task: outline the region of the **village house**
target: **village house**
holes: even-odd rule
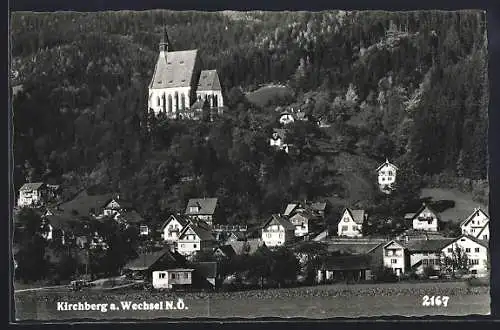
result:
[[[348,208],[345,208],[342,214],[341,220],[339,222],[337,226],[337,230],[338,236],[353,237],[363,237],[363,223],[367,220],[368,216],[365,210],[352,210]]]
[[[371,267],[371,257],[368,255],[353,255],[337,256],[331,255],[323,262],[318,270],[316,279],[317,283],[329,283],[339,281],[357,282],[371,279],[371,275],[372,271]]]
[[[176,243],[182,230],[189,222],[189,218],[186,217],[179,214],[175,215],[170,215],[160,228],[162,238],[165,242],[172,243]]]
[[[304,210],[296,213],[291,217],[289,219],[290,223],[295,226],[295,237],[302,237],[317,232],[321,229],[322,221],[311,212]]]
[[[489,240],[489,216],[480,208],[475,208],[473,212],[460,224],[462,234],[469,235],[482,240]]]
[[[467,235],[462,235],[461,237],[454,239],[448,244],[442,248],[442,254],[444,258],[448,258],[452,260],[456,259],[460,252],[465,254],[468,265],[468,273],[478,277],[489,277],[489,261],[488,242],[485,240],[481,240],[475,237]],[[453,270],[451,265],[447,265],[447,263],[443,261],[443,266],[449,271]]]
[[[282,246],[288,242],[292,241],[295,236],[295,226],[290,223],[287,219],[280,215],[272,215],[269,220],[268,219],[262,228],[262,240],[267,247],[273,247]]]
[[[196,223],[191,222],[186,225],[182,230],[179,235],[177,243],[177,250],[181,255],[190,256],[194,254],[199,251],[210,251],[216,246],[216,242],[210,228],[206,225],[205,225],[200,221]]]
[[[445,238],[443,239],[430,239],[408,240],[393,240],[385,245],[383,250],[384,256],[384,266],[392,269],[398,277],[411,271],[421,276],[426,268],[430,267],[439,272],[441,253],[442,249],[455,239],[449,238]]]
[[[107,203],[104,207],[101,216],[106,217],[111,217],[116,219],[118,217],[123,213],[133,210],[133,206],[131,202],[126,200],[125,200],[118,195],[117,196]]]
[[[191,199],[189,200],[185,211],[185,215],[192,219],[205,221],[209,226],[213,226],[217,216],[218,198],[198,198],[196,199]]]
[[[158,289],[171,289],[191,287],[192,283],[192,274],[195,269],[189,268],[175,268],[171,269],[156,271],[152,271],[152,282],[153,288]]]
[[[306,200],[302,201],[298,201],[292,202],[287,205],[283,214],[287,217],[291,217],[298,212],[307,211],[311,213],[317,217],[324,218],[326,212],[327,206],[327,202],[312,202]]]
[[[292,114],[288,112],[285,112],[281,113],[278,120],[280,124],[285,126],[290,124],[294,123],[295,120]]]
[[[437,213],[433,210],[426,204],[424,203],[421,207],[410,219],[412,223],[412,227],[414,230],[427,231],[431,231],[435,232],[439,231],[439,227],[440,219]]]
[[[145,220],[138,212],[133,210],[122,212],[117,214],[116,217],[117,222],[124,224],[128,227],[129,226],[136,227],[139,231],[139,236],[148,236],[151,231],[149,227],[145,222]]]
[[[396,182],[396,176],[398,169],[395,165],[391,163],[387,160],[377,168],[376,171],[378,175],[378,183],[380,188],[383,192],[390,193],[394,183]]]
[[[30,183],[25,183],[19,190],[18,202],[17,203],[18,207],[35,207],[40,206],[46,203],[48,191],[46,184],[42,182],[34,182]]]
[[[201,63],[198,57],[198,49],[178,51],[171,51],[167,33],[165,30],[159,45],[159,54],[154,70],[153,76],[149,85],[148,102],[148,109],[156,115],[160,113],[165,114],[167,118],[177,118],[190,117],[190,107],[198,100],[205,99],[213,109],[223,106],[222,90],[217,72],[214,70],[201,71]]]
[[[223,259],[229,259],[233,258],[236,254],[235,250],[234,249],[231,245],[227,244],[229,245],[224,245],[217,247],[214,251],[213,255],[216,259],[220,260]]]
[[[273,131],[272,135],[270,139],[270,146],[277,150],[283,150],[287,153],[289,153],[289,145],[285,143],[286,135],[286,130],[284,129],[273,129]]]
[[[185,267],[186,261],[183,257],[178,254],[167,249],[162,249],[162,250],[150,252],[142,253],[136,258],[128,262],[123,268],[122,273],[132,278],[139,279],[143,279],[148,281],[152,281],[154,271],[162,271],[166,269],[176,269]]]

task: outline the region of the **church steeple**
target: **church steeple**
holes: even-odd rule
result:
[[[159,47],[160,52],[168,52],[169,42],[167,31],[165,26],[164,28],[164,31],[160,42]]]

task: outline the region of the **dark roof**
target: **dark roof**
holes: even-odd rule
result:
[[[289,203],[286,207],[285,212],[284,210],[284,215],[287,216],[291,214],[295,208],[299,206],[299,203]]]
[[[194,267],[197,272],[198,272],[203,276],[207,278],[215,278],[217,275],[217,262],[199,262],[195,264],[194,263]]]
[[[218,199],[216,198],[198,198],[196,199],[190,199],[188,202],[185,213],[187,215],[213,215],[217,206]],[[196,206],[200,209],[196,212],[190,212],[190,207],[193,207]]]
[[[61,214],[56,214],[44,216],[43,218],[47,220],[54,229],[61,229],[65,231],[71,230],[72,228],[71,224],[76,221],[76,219],[67,214],[63,213],[59,213]]]
[[[236,253],[232,245],[224,245],[217,248],[216,251],[219,250],[227,257],[231,257],[235,255]]]
[[[126,222],[130,224],[135,223],[140,223],[144,222],[144,218],[137,212],[134,210],[130,211],[128,211],[120,215],[120,218]]]
[[[182,227],[186,226],[189,221],[189,218],[183,215],[170,215],[164,223],[162,224],[161,229],[162,230],[174,219],[178,221]]]
[[[197,236],[203,241],[208,241],[213,240],[215,239],[211,232],[212,231],[207,228],[198,224],[192,223],[190,223],[184,227],[181,232],[179,236],[180,237],[190,228],[194,231]]]
[[[419,216],[421,212],[423,212],[425,208],[426,208],[435,215],[438,220],[440,219],[439,216],[439,214],[433,210],[430,206],[425,203],[422,204],[422,205],[417,212],[416,212],[411,220],[413,220]]]
[[[404,241],[400,240],[396,242],[403,246],[411,252],[439,252],[446,246],[457,239],[450,238],[444,238],[442,239],[427,239],[429,240],[424,239]]]
[[[285,218],[279,215],[274,214],[269,218],[263,226],[262,228],[263,228],[267,227],[270,223],[275,222],[281,225],[286,229],[284,230],[295,230],[295,226],[292,224]]]
[[[328,270],[339,270],[337,271],[346,270],[357,270],[370,269],[371,257],[367,255],[363,254],[363,255],[338,256],[329,256],[325,261],[323,267]]]
[[[79,216],[86,216],[90,214],[93,209],[95,213],[96,212],[101,212],[102,208],[106,206],[112,198],[112,194],[106,194],[102,195],[79,195],[74,199],[65,203],[59,205],[59,208],[65,212],[71,213],[75,210]]]
[[[363,224],[363,223],[365,219],[365,214],[366,214],[365,210],[352,210],[348,208],[346,208],[342,214],[347,210],[351,216],[351,217],[355,223],[359,224]]]
[[[29,190],[37,190],[43,186],[45,184],[42,182],[32,182],[30,183],[25,183],[20,189],[20,191]]]
[[[345,242],[334,243],[330,242],[326,242],[328,252],[338,252],[348,254],[353,254],[357,255],[362,254],[366,254],[372,251],[384,243],[378,242],[373,242],[360,244],[359,242],[351,242],[353,243]]]
[[[242,240],[246,238],[244,237],[246,237],[244,233],[239,231],[234,231],[236,232],[231,232],[229,236],[229,237],[233,235],[237,238],[235,239]]]
[[[245,251],[245,247],[248,247],[248,254],[252,254],[256,252],[260,247],[264,245],[263,241],[259,239],[250,239],[252,240],[242,241],[236,241],[228,242],[228,244],[232,247],[236,254],[240,255],[244,253]]]
[[[312,210],[317,211],[325,211],[327,204],[326,202],[314,202],[313,204],[312,202],[310,206]]]
[[[480,208],[475,208],[473,212],[460,224],[460,226],[464,226],[465,225],[470,221],[471,221],[474,216],[479,213],[483,213],[483,215],[485,215],[489,220],[489,215]]]
[[[218,91],[222,90],[218,75],[216,70],[205,70],[201,71],[197,90],[200,91],[207,91],[218,90]]]
[[[397,171],[398,169],[398,167],[388,161],[388,159],[386,159],[386,161],[379,166],[377,167],[376,171],[378,172],[383,166],[388,165],[393,166]]]
[[[140,254],[137,258],[128,262],[124,268],[125,269],[136,271],[140,271],[149,269],[156,263],[161,259],[164,258],[173,266],[177,265],[179,261],[173,254],[173,253],[166,249],[163,250],[147,253]]]
[[[158,89],[180,87],[190,87],[193,76],[197,55],[197,50],[184,50],[186,51],[165,52],[159,54],[152,79],[149,88]]]
[[[295,224],[296,220],[299,220],[296,218],[299,218],[304,219],[308,221],[313,219],[317,217],[310,211],[306,210],[301,210],[293,215],[293,216],[289,218],[290,223]]]

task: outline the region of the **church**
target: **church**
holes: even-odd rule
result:
[[[149,87],[148,109],[156,115],[161,113],[165,114],[167,118],[174,119],[200,119],[202,114],[203,108],[208,108],[213,112],[220,114],[224,103],[220,81],[216,70],[201,70],[201,63],[198,57],[198,50],[171,51],[168,36],[165,29],[159,45],[159,53],[157,61]]]

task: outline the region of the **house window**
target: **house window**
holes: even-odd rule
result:
[[[448,248],[447,251],[449,252],[453,252],[453,249],[452,248]]]
[[[355,231],[357,230],[357,226],[353,225],[355,226],[352,226],[352,230]]]
[[[279,238],[282,238],[283,236],[283,234],[281,233],[279,233]]]
[[[483,235],[483,239],[486,240],[488,239],[488,236],[487,235]]]
[[[426,252],[423,253],[424,256],[428,256],[428,253]]]
[[[189,273],[185,272],[184,274],[184,278],[187,279],[189,278]]]
[[[176,278],[175,273],[172,273],[171,275],[171,279],[175,279]]]
[[[471,251],[471,249],[470,248],[466,248],[465,251],[466,253],[470,253]]]
[[[172,233],[170,232],[168,232],[168,237],[172,237]]]
[[[397,259],[391,259],[391,262],[392,264],[396,264],[397,263]]]
[[[434,259],[429,259],[429,265],[434,265]]]
[[[422,259],[422,264],[424,265],[428,265],[429,260],[427,259]]]
[[[392,176],[393,175],[392,171],[389,171],[388,174],[390,176]]]
[[[267,235],[267,238],[271,238],[271,234],[269,232]]]
[[[184,248],[184,244],[181,244],[181,248]]]
[[[197,248],[197,244],[193,244],[193,248],[197,249],[195,248]]]
[[[161,104],[160,97],[157,97],[157,106],[160,106]]]
[[[342,226],[342,231],[345,232],[343,231],[348,231],[348,226]]]
[[[475,248],[475,252],[477,253],[480,252],[480,248]]]
[[[160,273],[159,276],[160,279],[164,279],[166,275],[165,273]]]

